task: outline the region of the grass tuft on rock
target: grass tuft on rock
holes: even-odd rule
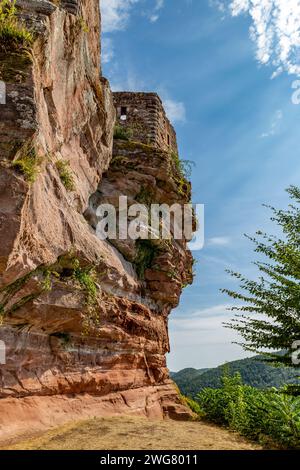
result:
[[[131,140],[133,133],[131,129],[127,128],[124,127],[118,124],[115,126],[114,133],[114,139],[127,141]]]
[[[24,49],[28,49],[32,45],[34,38],[32,32],[28,30],[25,24],[18,18],[17,14],[16,1],[14,0],[0,0],[0,52],[19,51]]]
[[[60,178],[63,184],[68,191],[74,191],[75,189],[75,184],[73,175],[71,170],[69,161],[62,160],[58,160],[60,161],[56,162],[56,167],[59,173]]]
[[[33,183],[36,179],[39,172],[39,168],[42,162],[41,158],[37,157],[35,150],[32,148],[18,158],[12,162],[12,167],[14,168],[24,175],[26,179],[29,183]]]

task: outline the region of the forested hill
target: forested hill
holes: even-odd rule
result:
[[[285,384],[300,383],[297,377],[300,376],[300,369],[296,370],[291,368],[278,367],[273,367],[263,362],[259,356],[231,362],[216,368],[208,369],[201,369],[197,370],[192,368],[184,369],[176,373],[171,373],[172,378],[178,386],[183,394],[189,396],[194,396],[205,387],[219,388],[221,385],[221,378],[224,374],[225,370],[232,374],[239,372],[245,384],[260,388],[280,387]]]

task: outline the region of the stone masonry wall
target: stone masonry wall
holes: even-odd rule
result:
[[[156,93],[130,92],[113,92],[114,101],[117,112],[118,125],[129,129],[132,133],[132,140],[147,144],[152,145],[162,150],[178,152],[176,134],[174,129],[166,115],[161,99]]]

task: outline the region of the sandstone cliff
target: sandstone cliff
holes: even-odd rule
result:
[[[113,133],[116,114],[108,82],[101,77],[99,0],[50,1],[46,0],[17,0],[18,14],[35,37],[31,48],[0,47],[0,80],[6,83],[7,102],[0,107],[0,338],[6,345],[6,364],[0,367],[0,428],[2,438],[84,416],[100,416],[106,413],[138,413],[154,416],[186,417],[189,413],[182,405],[166,368],[166,354],[169,350],[168,317],[173,307],[177,305],[183,286],[192,281],[192,259],[185,242],[171,241],[163,246],[150,247],[133,241],[101,241],[96,237],[93,211],[99,201],[107,201],[117,204],[118,195],[127,195],[131,201],[185,203],[190,199],[190,187],[180,176],[170,153],[150,145],[116,139],[113,147]]]

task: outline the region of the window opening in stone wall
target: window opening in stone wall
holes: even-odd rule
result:
[[[127,107],[123,106],[121,108],[121,112],[120,119],[124,121],[127,120]]]

